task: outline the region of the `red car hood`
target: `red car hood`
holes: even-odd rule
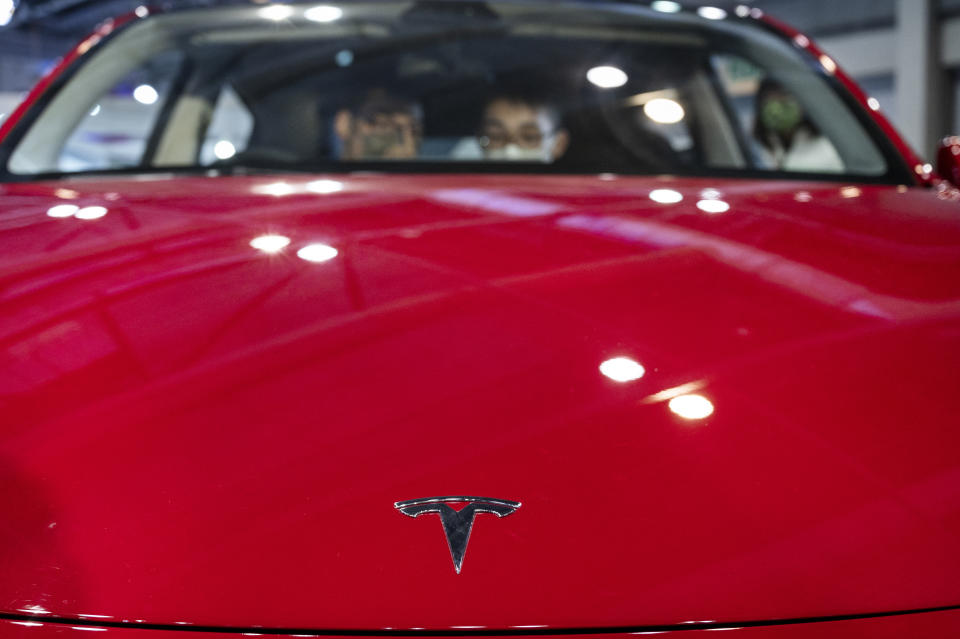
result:
[[[960,352],[960,207],[929,190],[771,182],[529,177],[358,177],[324,181],[295,177],[82,180],[0,186],[0,575],[0,609],[8,613],[211,626],[334,629],[576,628],[769,619],[900,610],[960,603],[960,470],[957,399]],[[479,495],[523,502],[511,517],[478,514],[461,574],[455,573],[438,516],[404,517],[393,502],[440,495]],[[712,417],[688,421],[670,412],[670,398],[697,392],[714,404]],[[621,384],[602,375],[598,366],[612,357],[630,357],[646,368],[643,378]],[[99,219],[49,218],[47,208],[61,203],[107,207]],[[295,257],[301,247],[317,241],[339,250],[335,259],[316,264]],[[251,239],[269,233],[288,236],[292,244],[273,256],[251,247]]]

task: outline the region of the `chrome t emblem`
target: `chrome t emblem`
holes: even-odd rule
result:
[[[407,516],[414,517],[427,513],[439,513],[456,572],[460,572],[476,513],[492,513],[502,518],[513,513],[521,506],[520,502],[480,497],[460,496],[448,496],[417,499],[397,502],[394,505],[396,509]],[[464,507],[458,511],[451,507],[447,503],[466,503]]]

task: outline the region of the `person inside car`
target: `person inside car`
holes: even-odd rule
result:
[[[562,157],[569,146],[569,133],[562,127],[559,112],[544,99],[518,94],[501,94],[490,99],[484,108],[476,140],[470,140],[469,149],[461,147],[455,154],[464,157],[475,153],[485,159],[497,161],[501,160],[551,163]]]
[[[343,160],[399,160],[417,158],[422,136],[423,115],[421,107],[415,102],[390,93],[383,89],[371,89],[355,105],[339,110],[334,119],[334,131],[339,142],[339,157]]]
[[[797,98],[777,82],[768,78],[762,82],[756,95],[756,118],[754,136],[761,146],[767,161],[775,168],[786,171],[843,172],[844,165],[831,142],[824,136],[809,118]]]

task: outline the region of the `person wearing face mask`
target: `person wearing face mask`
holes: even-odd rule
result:
[[[766,78],[761,84],[756,96],[756,120],[754,136],[761,145],[769,163],[779,170],[790,171],[834,173],[844,171],[844,165],[831,142],[823,135],[808,117],[799,101],[790,93],[775,81]]]
[[[418,104],[387,92],[382,89],[372,89],[352,108],[341,109],[334,118],[334,131],[339,141],[339,157],[343,160],[399,160],[417,158],[422,137],[422,110]]]
[[[477,140],[485,159],[495,161],[508,161],[552,163],[564,155],[569,144],[569,134],[561,125],[559,116],[553,108],[545,102],[527,97],[502,95],[493,98],[485,105]]]

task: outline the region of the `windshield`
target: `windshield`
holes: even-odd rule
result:
[[[267,5],[186,11],[142,19],[100,45],[43,107],[30,126],[7,139],[1,157],[9,174],[24,176],[97,171],[235,167],[463,171],[696,174],[894,178],[896,156],[830,76],[807,53],[744,18],[710,20],[695,14],[663,14],[641,6],[430,1],[320,5]]]

